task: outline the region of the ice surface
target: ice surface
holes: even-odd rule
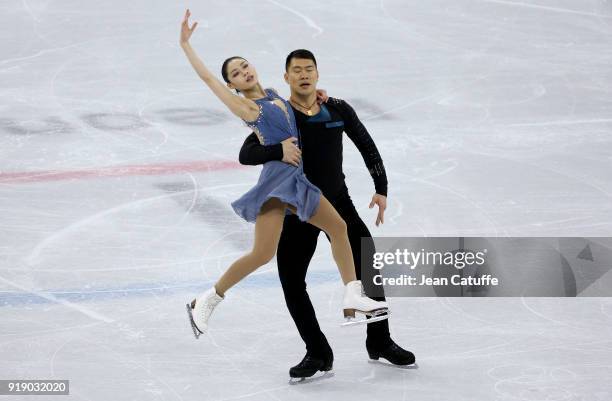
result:
[[[605,298],[448,299],[442,298],[392,298],[392,338],[417,354],[418,369],[400,369],[367,361],[363,328],[339,328],[342,289],[324,236],[309,270],[309,289],[320,323],[335,351],[334,377],[290,386],[287,369],[303,357],[304,346],[286,309],[273,262],[232,290],[213,318],[210,336],[195,340],[185,317],[184,303],[212,283],[230,262],[251,246],[252,227],[233,214],[229,204],[255,182],[260,168],[238,166],[236,155],[248,130],[199,82],[178,45],[179,23],[187,6],[200,24],[191,42],[199,54],[216,72],[225,57],[245,55],[257,68],[263,84],[289,94],[282,77],[285,55],[295,48],[310,48],[318,58],[321,88],[351,103],[371,132],[383,156],[389,179],[389,205],[384,226],[374,227],[376,212],[367,207],[374,189],[361,157],[349,140],[345,141],[345,171],[352,198],[374,236],[609,236],[612,229],[612,3],[608,1],[537,0],[528,2],[493,0],[365,1],[100,2],[4,0],[0,5],[0,295],[0,379],[49,378],[72,380],[70,400],[533,400],[610,401],[612,300]]]

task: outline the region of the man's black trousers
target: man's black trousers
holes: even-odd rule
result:
[[[277,253],[277,263],[281,282],[287,306],[301,336],[306,345],[307,351],[310,355],[325,356],[331,353],[331,348],[320,328],[311,302],[307,293],[305,280],[308,266],[317,246],[317,239],[321,230],[307,223],[301,222],[296,215],[287,215],[285,219]],[[371,235],[367,227],[359,216],[348,193],[344,191],[342,195],[330,201],[347,224],[347,229],[353,255],[357,278],[361,279],[361,237],[370,239],[367,248],[368,260],[372,261],[372,254],[375,250]],[[378,322],[367,325],[367,338],[366,342],[368,347],[383,348],[390,343],[388,320]],[[374,269],[370,267],[366,273],[369,278],[363,277],[364,285],[367,278],[371,284],[371,277],[374,273]],[[338,308],[338,321],[342,320],[341,307],[339,303]],[[374,297],[375,300],[384,300],[384,297]]]

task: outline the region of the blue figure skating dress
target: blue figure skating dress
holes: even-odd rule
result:
[[[241,197],[231,204],[235,212],[248,222],[254,222],[263,204],[271,198],[276,198],[295,207],[297,211],[298,218],[302,221],[308,221],[318,208],[320,200],[321,191],[304,176],[302,161],[297,167],[280,161],[269,161],[264,164],[260,175],[257,184]],[[260,109],[257,120],[246,123],[257,135],[262,145],[270,145],[277,144],[290,137],[299,137],[293,111],[289,103],[277,94],[274,90],[265,89],[266,97],[255,100]],[[277,98],[284,104],[285,110],[273,102]]]

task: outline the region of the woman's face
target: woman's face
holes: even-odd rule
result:
[[[237,89],[241,91],[250,90],[258,84],[258,77],[255,69],[247,60],[238,58],[240,59],[235,59],[229,62],[227,66],[227,74],[229,81],[228,86],[232,89]]]

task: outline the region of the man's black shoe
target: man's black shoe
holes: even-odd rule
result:
[[[378,360],[379,358],[383,358],[395,365],[411,365],[415,363],[415,356],[412,352],[405,350],[396,344],[395,342],[391,341],[390,345],[389,345],[381,350],[373,349],[375,348],[366,347],[370,359],[374,360]]]
[[[313,376],[317,371],[329,371],[332,369],[333,361],[333,356],[331,355],[325,358],[313,356],[308,354],[306,354],[302,361],[297,365],[290,368],[289,373],[291,378],[304,378]]]

